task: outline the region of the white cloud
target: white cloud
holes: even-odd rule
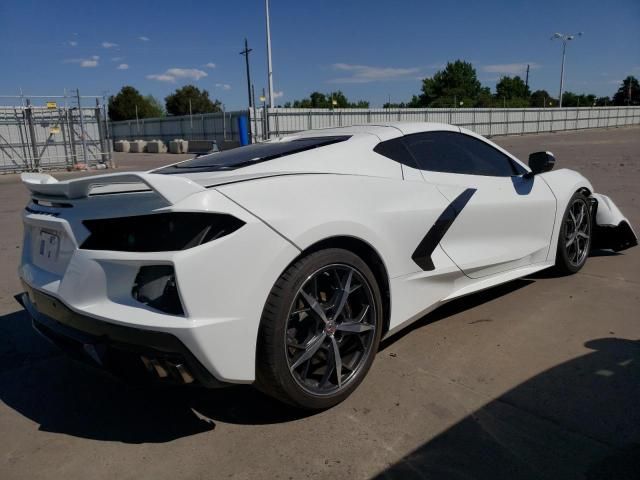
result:
[[[145,36],[139,36],[138,39],[144,42],[146,42],[150,41],[150,38]]]
[[[121,63],[116,67],[118,71],[119,70],[125,70],[129,69],[129,65],[125,63]]]
[[[521,63],[500,64],[484,65],[482,67],[482,71],[490,73],[494,73],[510,75],[523,75],[526,71],[527,65],[529,65],[530,69],[538,69],[542,66],[534,62],[525,62]]]
[[[67,59],[62,63],[75,63],[79,64],[82,68],[93,68],[99,66],[99,56],[95,55],[88,58],[79,58]]]
[[[160,81],[174,83],[178,80],[185,79],[196,80],[196,81],[209,75],[202,70],[196,69],[171,68],[160,74],[151,74],[146,76],[147,79],[155,80]]]
[[[378,81],[385,81],[405,78],[414,76],[418,73],[420,69],[416,67],[406,68],[382,67],[377,67],[362,65],[339,63],[331,65],[333,69],[340,72],[346,72],[349,76],[329,80],[329,83],[368,83]]]
[[[75,47],[78,46],[78,42],[76,41],[69,41],[68,43],[71,47]]]
[[[101,43],[102,47],[107,49],[111,48],[119,46],[118,45],[118,44],[110,42],[105,41]]]
[[[280,98],[284,96],[284,92],[282,91],[274,91],[274,99]]]
[[[202,66],[208,68],[212,69],[216,68],[216,64],[211,62],[207,63]]]
[[[230,84],[220,83],[216,83],[214,87],[221,88],[224,90],[229,90],[232,88]]]
[[[120,56],[115,56],[117,57],[112,57],[111,60],[113,62],[118,62],[124,59],[124,57]]]

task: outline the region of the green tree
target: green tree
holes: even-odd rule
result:
[[[143,98],[148,102],[150,109],[151,117],[164,117],[166,114],[164,107],[160,101],[155,97],[151,95],[147,95]]]
[[[529,99],[529,106],[534,107],[543,108],[541,107],[557,106],[558,102],[553,98],[550,95],[546,90],[535,90],[531,95]]]
[[[167,96],[165,99],[166,110],[169,114],[178,116],[183,115],[205,113],[209,113],[221,111],[220,107],[221,103],[217,100],[213,101],[209,98],[209,92],[206,90],[201,90],[193,85],[187,85],[178,89],[173,93]]]
[[[527,104],[531,93],[528,87],[520,76],[515,76],[515,77],[503,76],[496,86],[496,96],[499,100],[503,98],[507,100],[513,100],[517,99],[524,100]]]
[[[345,96],[343,92],[339,91],[330,92],[326,94],[320,92],[314,91],[306,98],[300,100],[296,100],[292,103],[294,108],[369,108],[369,102],[362,100],[352,102]]]
[[[632,75],[626,77],[613,97],[613,103],[618,106],[627,105],[640,105],[640,86],[638,80]]]
[[[568,91],[563,93],[563,107],[588,107],[592,106],[596,101],[596,96],[592,94],[576,94],[572,92]]]
[[[612,102],[611,98],[607,97],[598,97],[596,100],[596,106],[607,106],[612,104]]]
[[[496,105],[495,99],[492,94],[489,87],[483,87],[480,91],[478,95],[477,102],[476,100],[475,106],[481,108],[486,108],[495,107]]]
[[[115,121],[128,120],[136,118],[136,109],[138,118],[150,118],[155,116],[159,116],[158,111],[148,97],[143,97],[138,90],[131,86],[123,86],[116,96],[110,96],[108,104],[110,120]]]
[[[386,102],[383,104],[383,108],[388,109],[395,109],[402,108],[406,108],[409,106],[404,102],[396,103],[392,103]]]
[[[455,103],[464,102],[464,106],[471,106],[475,105],[482,91],[482,87],[480,82],[477,78],[476,72],[471,63],[460,60],[448,63],[444,70],[436,72],[433,77],[423,79],[421,88],[422,92],[418,97],[414,97],[410,103],[412,106],[425,107],[451,106]]]

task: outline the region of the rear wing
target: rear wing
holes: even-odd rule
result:
[[[133,173],[121,173],[92,176],[73,180],[59,181],[50,175],[38,173],[21,173],[21,180],[32,194],[71,199],[78,199],[88,197],[93,189],[104,187],[104,193],[125,193],[132,190],[125,188],[118,189],[118,187],[133,186],[143,184],[143,188],[153,190],[172,206],[189,196],[206,190],[204,187],[185,177],[148,173],[131,172]]]

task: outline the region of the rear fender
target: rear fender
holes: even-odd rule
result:
[[[609,197],[601,194],[594,193],[590,196],[595,202],[595,212],[593,226],[593,240],[592,247],[598,249],[610,249],[617,252],[630,248],[638,244],[637,237],[628,220]]]

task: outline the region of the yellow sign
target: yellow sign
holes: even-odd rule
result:
[[[47,102],[46,105],[48,109],[56,109],[57,107],[57,103],[55,102]]]
[[[56,126],[50,128],[50,134],[52,135],[61,133],[60,132],[60,127]]]

